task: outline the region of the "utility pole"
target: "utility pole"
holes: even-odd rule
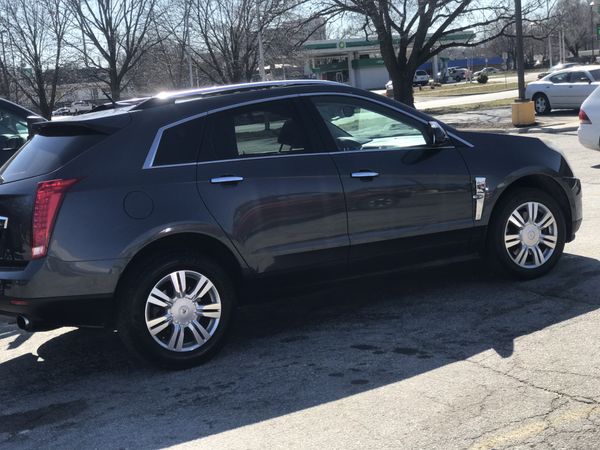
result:
[[[265,69],[264,54],[263,42],[262,35],[262,27],[260,17],[260,10],[259,5],[261,4],[257,0],[256,7],[256,14],[258,25],[258,46],[259,72],[261,81],[266,81]]]
[[[596,62],[595,61],[594,46],[595,37],[594,22],[594,11],[593,9],[595,4],[594,0],[589,3],[590,7],[590,13],[591,33],[592,57],[592,63]]]
[[[191,50],[191,32],[189,24],[189,13],[190,12],[186,11],[184,28],[187,35],[187,53],[189,77],[190,88],[194,88],[193,75],[192,61]]]
[[[525,101],[525,91],[524,68],[523,39],[522,12],[521,0],[515,0],[515,9],[516,41],[517,71],[518,83],[519,101]]]

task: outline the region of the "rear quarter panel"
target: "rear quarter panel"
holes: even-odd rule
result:
[[[143,121],[139,121],[107,138],[102,144],[83,154],[55,173],[55,178],[77,177],[81,180],[68,191],[57,218],[49,249],[49,256],[64,261],[122,260],[122,265],[148,244],[158,239],[184,232],[203,234],[217,239],[228,247],[238,260],[242,261],[224,233],[209,214],[199,196],[196,187],[196,168],[194,164],[176,167],[141,169],[158,127],[163,124],[164,118],[146,114]]]

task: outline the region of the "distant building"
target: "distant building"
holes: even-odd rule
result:
[[[305,76],[311,76],[321,79],[346,83],[364,89],[374,89],[383,88],[390,77],[380,53],[380,45],[376,39],[359,39],[325,40],[309,40],[302,45],[303,54],[305,59]],[[468,31],[446,37],[442,42],[467,42],[475,36],[475,32]],[[447,61],[440,58],[434,57],[432,61],[424,66],[429,66],[429,71],[434,77]]]

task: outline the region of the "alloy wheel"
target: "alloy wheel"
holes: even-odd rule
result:
[[[540,267],[548,261],[554,252],[558,241],[558,233],[557,222],[551,211],[542,203],[531,201],[519,206],[512,212],[507,221],[504,232],[504,244],[509,256],[514,263],[523,268],[532,269]]]
[[[541,95],[536,97],[535,102],[535,108],[536,112],[541,113],[545,112],[547,107],[547,102],[545,97]]]
[[[213,335],[217,329],[221,316],[221,301],[218,291],[213,283],[205,276],[197,272],[188,270],[180,270],[167,275],[155,284],[147,298],[145,306],[145,319],[147,328],[154,340],[165,349],[175,352],[187,352],[195,350],[204,345]]]

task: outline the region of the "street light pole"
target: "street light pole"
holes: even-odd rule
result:
[[[516,37],[516,43],[517,71],[518,83],[519,101],[525,101],[525,91],[524,68],[523,39],[522,16],[521,0],[515,0],[515,15]]]
[[[593,12],[593,8],[595,4],[594,0],[589,4],[590,6],[590,13],[591,31],[592,35],[591,33],[592,57],[592,63],[595,61],[594,48],[595,32],[594,27]]]

